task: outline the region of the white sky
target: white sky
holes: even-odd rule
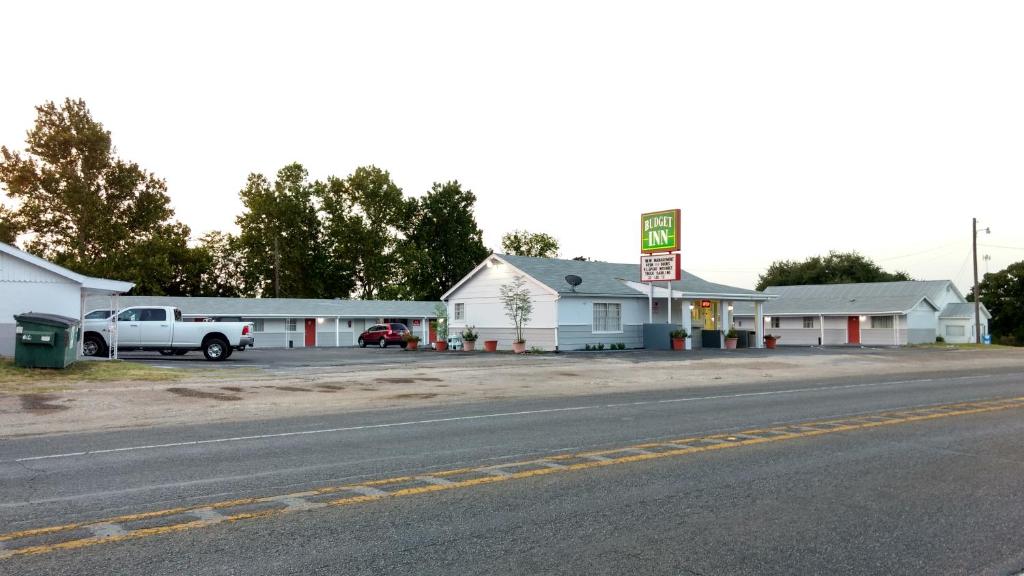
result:
[[[249,172],[272,173],[293,160],[305,164],[313,178],[348,174],[359,165],[373,164],[388,170],[407,194],[422,195],[434,181],[457,179],[478,195],[477,216],[489,248],[499,248],[501,234],[516,228],[552,233],[562,244],[561,256],[637,262],[639,213],[678,207],[683,209],[683,267],[712,281],[748,287],[774,259],[800,259],[832,250],[857,250],[889,269],[904,269],[918,279],[951,278],[967,291],[972,215],[993,229],[984,246],[992,272],[1024,258],[1024,73],[1024,3],[1018,2],[619,2],[394,2],[324,3],[286,2],[32,2],[5,4],[0,29],[5,56],[0,102],[0,143],[21,150],[38,103],[80,96],[113,136],[120,155],[165,178],[178,217],[198,235],[212,229],[233,230],[240,188]]]

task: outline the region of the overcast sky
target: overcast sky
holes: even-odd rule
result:
[[[821,2],[395,2],[53,2],[37,0],[5,4],[0,33],[5,56],[0,94],[0,143],[20,149],[35,116],[33,107],[45,101],[81,97],[112,135],[120,155],[165,178],[178,218],[199,234],[213,229],[233,230],[239,191],[250,171],[271,174],[293,160],[305,164],[314,179],[346,174],[368,163],[386,169],[407,194],[422,195],[433,182],[457,179],[478,195],[477,218],[489,247],[499,249],[501,234],[516,228],[553,234],[561,243],[561,256],[637,262],[639,213],[677,207],[683,210],[683,267],[711,281],[749,287],[774,259],[800,259],[832,250],[857,250],[889,269],[904,269],[917,279],[953,279],[965,291],[970,281],[971,217],[993,230],[982,239],[992,272],[1024,258],[1024,2]]]

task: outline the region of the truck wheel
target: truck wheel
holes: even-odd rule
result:
[[[221,361],[226,359],[230,354],[230,349],[227,342],[220,338],[209,338],[203,345],[203,352],[206,359],[216,361]]]
[[[383,349],[387,347],[387,342],[385,338],[381,338],[379,343],[379,347]]]
[[[364,348],[366,347],[366,343],[363,338],[360,337],[358,340],[358,345],[360,348]]]
[[[83,355],[88,356],[103,356],[107,355],[107,348],[105,343],[101,337],[93,334],[89,334],[85,336],[83,343]]]

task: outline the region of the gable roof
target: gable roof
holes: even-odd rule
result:
[[[578,296],[600,296],[647,297],[647,293],[630,286],[628,282],[640,283],[640,264],[631,264],[584,261],[492,254],[488,259],[506,263],[535,280],[556,294],[569,297]],[[731,296],[740,298],[761,300],[765,299],[765,294],[756,291],[709,282],[684,270],[681,274],[681,284],[676,282],[674,288],[681,288],[686,297],[720,297]],[[441,297],[446,299],[480,270],[483,262]],[[564,281],[567,275],[577,275],[584,281],[574,290]]]
[[[762,312],[766,315],[846,315],[905,314],[923,302],[936,311],[940,310],[935,302],[939,294],[951,283],[947,280],[935,281],[912,281],[785,286],[773,286],[765,289],[766,293],[778,295],[778,299],[767,303]],[[754,314],[752,306],[735,307],[734,314],[748,316]]]
[[[204,297],[134,296],[122,296],[118,303],[121,308],[137,306],[170,306],[179,308],[185,316],[204,316],[305,318],[314,317],[374,318],[436,318],[435,307],[441,303],[428,301],[336,300],[328,299],[250,298]],[[106,309],[110,306],[109,298],[87,298],[87,310]]]
[[[134,287],[134,283],[114,280],[90,277],[77,273],[7,244],[0,242],[0,252],[33,265],[78,284],[84,289],[110,293],[124,293],[129,291]]]
[[[963,302],[961,303],[948,303],[938,317],[942,318],[974,319],[974,302]],[[982,316],[991,320],[991,315],[983,304],[979,303]]]

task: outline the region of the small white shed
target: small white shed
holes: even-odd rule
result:
[[[0,243],[0,356],[13,356],[15,339],[15,315],[29,312],[48,313],[77,318],[82,317],[85,298],[92,296],[113,297],[132,289],[134,283],[89,277],[74,272],[4,243]]]

